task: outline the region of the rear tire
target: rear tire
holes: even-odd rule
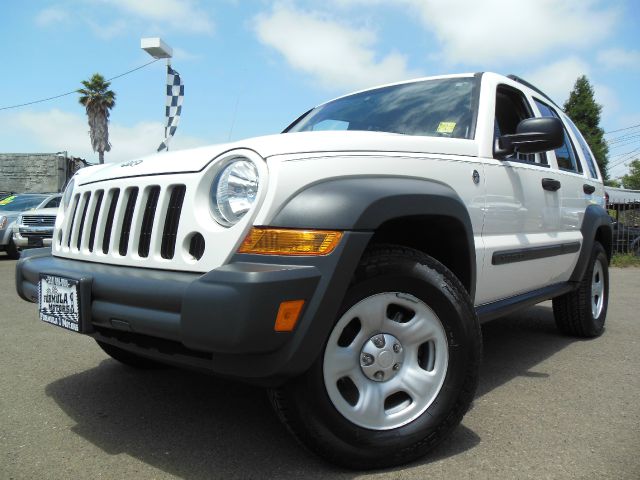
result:
[[[419,251],[396,246],[380,246],[366,253],[347,292],[336,323],[321,354],[309,371],[280,388],[269,391],[271,401],[281,420],[301,443],[330,462],[352,469],[377,469],[403,464],[423,456],[448,436],[459,423],[472,402],[477,384],[482,345],[480,327],[469,295],[456,277],[440,263]]]
[[[125,365],[138,369],[145,369],[147,370],[168,368],[167,365],[132,353],[110,344],[96,340],[97,343],[104,352],[112,358]]]
[[[565,334],[578,337],[590,338],[600,336],[603,332],[608,307],[609,287],[608,258],[603,247],[599,242],[595,242],[591,254],[587,270],[577,289],[561,296],[553,299],[553,312],[558,329]]]

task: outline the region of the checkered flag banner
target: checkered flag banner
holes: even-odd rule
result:
[[[156,151],[168,150],[168,144],[170,140],[174,135],[178,125],[181,113],[184,94],[184,86],[178,72],[174,70],[168,64],[167,69],[167,86],[166,109],[165,113],[166,117],[165,138]]]

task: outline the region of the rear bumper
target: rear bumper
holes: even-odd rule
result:
[[[90,336],[141,355],[169,363],[198,368],[221,374],[272,383],[300,373],[307,369],[319,353],[335,319],[336,314],[355,267],[369,239],[370,233],[346,233],[340,246],[330,256],[301,258],[236,255],[229,264],[204,274],[164,271],[107,265],[53,257],[49,249],[28,250],[16,266],[16,285],[18,294],[27,301],[37,302],[37,291],[40,273],[45,273],[79,279],[90,285],[90,309],[86,309]],[[295,330],[287,333],[275,332],[273,326],[281,301],[305,299],[305,305]]]

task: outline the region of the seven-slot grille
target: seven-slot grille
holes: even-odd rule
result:
[[[177,234],[186,188],[184,184],[166,186],[151,185],[143,187],[109,188],[98,189],[79,193],[74,196],[71,204],[67,211],[68,215],[57,238],[58,247],[75,251],[129,256],[134,255],[144,258],[157,252],[163,259],[172,259],[175,253]]]
[[[53,227],[55,225],[56,215],[23,215],[22,220],[22,224],[26,226],[31,226],[40,227],[49,226]]]

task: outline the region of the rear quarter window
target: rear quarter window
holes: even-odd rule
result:
[[[589,146],[579,130],[568,116],[563,114],[563,118],[569,126],[578,142],[581,152],[582,150],[583,157],[586,161],[589,171],[591,178],[598,178],[598,173],[595,160]]]

